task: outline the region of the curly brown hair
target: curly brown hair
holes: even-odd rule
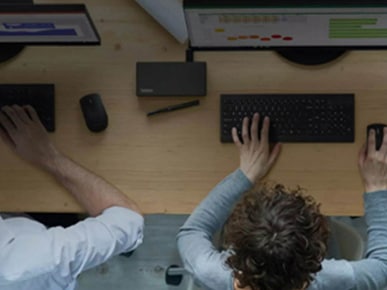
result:
[[[257,190],[247,193],[244,197],[236,206],[225,225],[224,232],[224,245],[233,252],[225,262],[230,266],[237,281],[239,287],[243,288],[248,286],[255,290],[288,290],[303,289],[310,285],[315,273],[321,270],[321,263],[326,253],[328,236],[328,224],[326,219],[320,212],[320,207],[311,196],[306,196],[301,188],[288,190],[282,185],[276,185],[271,187],[263,186]]]

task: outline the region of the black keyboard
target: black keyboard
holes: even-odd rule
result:
[[[269,134],[269,141],[275,142],[354,142],[354,94],[253,94],[245,95],[243,94],[239,95],[221,95],[221,142],[233,142],[231,133],[232,127],[236,127],[240,137],[241,133],[242,121],[245,116],[251,118],[256,111],[262,116],[269,116],[271,122]],[[260,127],[263,125],[260,121]]]
[[[51,132],[55,131],[55,107],[54,102],[55,88],[53,84],[0,84],[0,107],[8,105],[12,105],[16,104],[21,106],[26,105],[31,105],[36,111],[42,123],[47,131]]]

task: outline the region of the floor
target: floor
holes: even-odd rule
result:
[[[183,224],[188,215],[147,215],[145,218],[145,233],[146,238],[141,246],[129,257],[119,256],[96,268],[83,273],[79,278],[79,283],[77,290],[103,290],[107,289],[122,290],[134,289],[139,290],[184,290],[188,288],[189,278],[185,276],[179,286],[168,285],[166,282],[166,271],[169,266],[173,265],[182,266],[176,248],[175,237],[179,227]],[[365,241],[366,239],[366,228],[363,218],[335,217],[334,218],[351,225],[355,227]]]
[[[124,289],[149,290],[176,290],[185,289],[189,279],[184,277],[179,286],[168,285],[166,282],[166,269],[172,265],[181,266],[180,259],[176,247],[175,237],[179,228],[187,218],[187,215],[145,215],[145,230],[144,234],[146,238],[143,243],[130,257],[120,256],[114,258],[99,267],[90,270],[84,273],[79,277],[77,290],[101,290],[111,289],[118,290]]]

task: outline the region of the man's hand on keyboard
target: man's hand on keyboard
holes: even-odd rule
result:
[[[259,180],[267,173],[274,163],[280,151],[281,146],[278,142],[270,153],[269,144],[269,117],[264,117],[263,127],[260,133],[260,137],[258,140],[258,127],[260,115],[254,114],[250,130],[250,132],[248,126],[250,120],[246,117],[244,118],[242,128],[242,136],[243,144],[238,136],[235,126],[232,130],[233,141],[240,150],[240,168],[249,179],[253,183]]]
[[[0,135],[3,141],[15,152],[24,159],[38,166],[46,166],[58,153],[56,149],[51,142],[46,131],[39,118],[35,110],[30,106],[21,107],[17,105],[3,107],[0,112],[0,124],[1,126]]]

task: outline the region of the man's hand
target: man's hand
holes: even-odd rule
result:
[[[19,155],[26,160],[45,169],[77,199],[90,215],[95,216],[99,215],[106,209],[113,206],[118,206],[128,208],[139,213],[140,210],[136,203],[118,189],[99,176],[83,167],[58,151],[52,143],[36,112],[31,106],[21,107],[16,105],[11,107],[3,107],[0,112],[0,136],[7,145]]]
[[[0,135],[3,141],[15,152],[24,159],[38,166],[46,167],[58,153],[57,151],[51,142],[48,135],[39,118],[35,110],[30,106],[21,107],[17,105],[11,106],[13,107],[6,106],[1,109],[0,114],[0,124],[2,127],[0,130]]]
[[[258,125],[260,116],[256,113],[253,117],[249,135],[249,129],[248,127],[249,121],[247,117],[244,118],[242,128],[242,135],[243,145],[237,134],[236,128],[232,128],[232,136],[234,142],[240,151],[240,168],[252,183],[264,177],[274,163],[280,151],[281,146],[278,142],[270,153],[268,136],[269,134],[269,117],[264,117],[263,127],[260,133],[260,137],[258,140]]]
[[[367,192],[382,190],[387,190],[387,127],[384,127],[384,133],[383,142],[379,150],[376,150],[375,142],[375,131],[371,130],[366,144],[364,144],[360,151],[359,156],[359,162],[358,162],[360,171],[364,184],[366,193]]]

